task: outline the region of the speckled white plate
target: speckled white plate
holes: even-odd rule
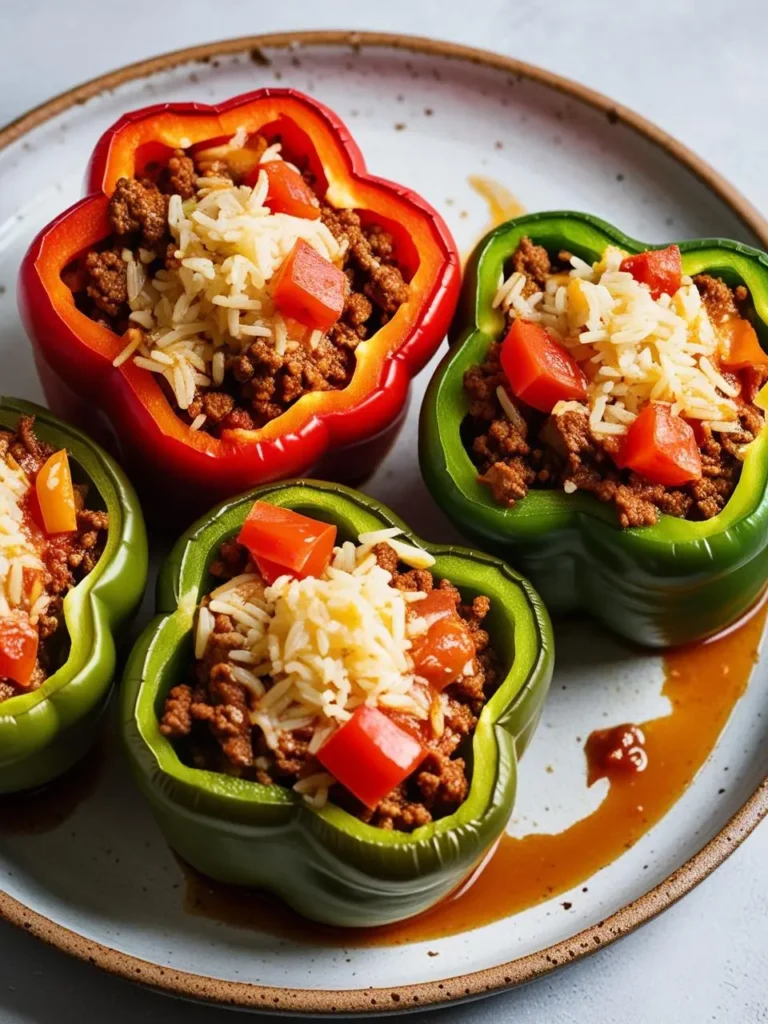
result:
[[[114,73],[45,105],[0,133],[0,392],[40,400],[41,394],[13,298],[19,259],[37,229],[78,196],[89,151],[102,130],[125,111],[163,100],[213,101],[276,82],[313,93],[348,121],[373,172],[413,186],[442,211],[461,247],[467,250],[489,224],[488,207],[468,181],[477,174],[506,185],[525,209],[568,208],[587,210],[614,222],[631,235],[653,241],[718,234],[758,243],[768,227],[740,196],[685,149],[634,115],[571,83],[504,58],[423,40],[341,33],[318,33],[234,41],[185,51]],[[91,760],[58,805],[24,828],[0,821],[0,914],[65,949],[124,976],[192,998],[275,1011],[376,1012],[465,998],[529,979],[617,937],[663,908],[703,877],[768,810],[764,780],[768,766],[768,723],[762,718],[768,669],[765,658],[709,760],[675,808],[632,849],[571,892],[479,930],[406,946],[365,948],[307,945],[187,911],[184,876],[130,782],[118,751]],[[588,624],[571,624],[558,630],[558,662],[550,703],[522,770],[512,833],[557,832],[587,814],[605,797],[606,783],[587,789],[581,738],[597,727],[667,714],[661,659],[629,650]],[[438,541],[453,534],[422,484],[415,455],[418,404],[430,371],[424,371],[402,437],[367,489],[397,510],[418,532]]]

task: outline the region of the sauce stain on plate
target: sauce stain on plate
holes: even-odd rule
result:
[[[489,220],[471,247],[464,256],[463,263],[468,259],[476,244],[484,238],[490,231],[509,220],[527,213],[525,208],[509,189],[503,184],[490,177],[479,175],[470,175],[467,180],[470,186],[486,203],[488,208]]]
[[[501,920],[576,887],[631,848],[680,798],[711,752],[736,703],[745,691],[757,659],[768,610],[766,596],[742,622],[710,641],[668,652],[664,658],[665,681],[663,692],[672,706],[671,714],[632,727],[643,736],[643,770],[606,772],[610,785],[606,798],[594,812],[558,834],[535,833],[519,838],[505,834],[485,862],[454,895],[427,913],[399,924],[377,929],[339,929],[306,921],[275,898],[213,883],[182,864],[187,883],[185,903],[187,911],[303,943],[343,947],[389,946],[441,938]],[[599,750],[605,746],[593,739],[586,749]],[[585,784],[589,766],[594,780],[596,765],[585,765]]]

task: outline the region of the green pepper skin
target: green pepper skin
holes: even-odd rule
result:
[[[757,600],[768,578],[768,430],[763,430],[750,447],[737,487],[722,513],[708,521],[694,522],[663,515],[655,526],[621,530],[614,510],[586,493],[566,494],[559,490],[533,490],[512,509],[502,508],[476,479],[476,470],[460,439],[460,425],[470,409],[462,378],[468,368],[483,361],[489,344],[504,337],[504,315],[491,306],[502,270],[524,235],[553,252],[563,248],[592,263],[612,243],[633,254],[652,247],[626,236],[600,219],[576,212],[537,213],[512,220],[491,232],[477,247],[465,276],[463,302],[454,324],[453,343],[430,382],[421,411],[419,452],[422,474],[434,498],[456,526],[486,550],[497,553],[529,577],[553,614],[584,610],[621,635],[642,645],[662,648],[707,638],[737,620]],[[684,274],[708,272],[748,287],[754,303],[755,325],[764,347],[768,347],[768,256],[744,244],[718,238],[680,242]]]
[[[346,487],[313,481],[297,481],[263,487],[224,503],[186,532],[174,547],[158,579],[158,613],[137,642],[128,663],[122,688],[122,729],[134,773],[170,845],[200,872],[226,883],[271,890],[308,918],[338,926],[377,926],[403,919],[429,908],[458,885],[504,830],[514,802],[517,761],[538,720],[551,679],[554,644],[548,614],[530,585],[499,560],[460,548],[430,545],[413,536],[388,509]],[[170,687],[186,677],[192,657],[192,630],[196,605],[214,583],[207,570],[222,540],[235,536],[255,500],[268,501],[338,525],[340,537],[352,538],[365,531],[398,525],[410,539],[436,555],[435,573],[454,582],[467,598],[483,592],[492,599],[488,622],[492,641],[509,672],[481,714],[472,743],[473,771],[470,794],[456,814],[407,833],[375,829],[330,803],[320,811],[308,808],[293,791],[185,766],[159,728],[158,716]]]
[[[140,504],[127,478],[113,459],[78,430],[63,423],[46,409],[19,399],[0,398],[0,426],[15,431],[20,414],[34,415],[36,435],[58,449],[68,449],[76,478],[78,473],[92,485],[91,501],[97,492],[110,518],[106,547],[97,565],[64,599],[64,621],[70,644],[67,659],[38,689],[0,702],[0,795],[42,786],[71,767],[92,745],[112,688],[116,664],[114,633],[126,624],[138,606],[146,585],[148,559],[146,534]]]

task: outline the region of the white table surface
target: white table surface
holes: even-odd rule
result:
[[[763,0],[726,4],[719,0],[650,0],[630,5],[618,0],[390,0],[378,5],[365,0],[298,1],[268,4],[260,0],[193,0],[168,4],[159,0],[0,0],[0,124],[74,84],[123,64],[167,50],[229,36],[290,29],[327,28],[377,29],[427,35],[500,51],[578,79],[642,113],[684,141],[727,176],[763,211],[768,211],[768,61],[765,48],[768,6]],[[410,1018],[479,1024],[494,1020],[556,1024],[696,1024],[713,1021],[729,1024],[768,1022],[768,825],[763,825],[710,879],[669,912],[625,940],[553,976],[501,997]],[[0,1024],[71,1024],[91,1021],[206,1024],[234,1019],[230,1012],[179,1003],[116,980],[69,958],[0,923]]]

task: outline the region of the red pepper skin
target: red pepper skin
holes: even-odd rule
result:
[[[405,411],[411,378],[422,369],[443,340],[457,301],[460,271],[455,243],[437,211],[413,192],[367,173],[363,157],[345,126],[328,108],[291,89],[263,89],[214,106],[193,103],[157,105],[126,114],[101,137],[93,153],[88,178],[90,194],[43,229],[26,252],[19,279],[19,307],[33,347],[38,372],[50,407],[115,447],[147,495],[164,494],[160,517],[189,516],[212,501],[263,483],[314,472],[336,480],[359,479],[373,471],[394,440]],[[116,182],[186,140],[191,144],[232,136],[240,125],[251,131],[279,132],[288,145],[305,147],[313,171],[336,205],[356,208],[394,231],[404,265],[411,273],[410,298],[369,342],[348,388],[306,396],[280,417],[258,431],[228,431],[219,439],[192,430],[176,415],[152,375],[136,368],[130,360],[116,370],[111,364],[122,348],[122,339],[79,312],[60,274],[73,257],[108,236],[107,204]]]

